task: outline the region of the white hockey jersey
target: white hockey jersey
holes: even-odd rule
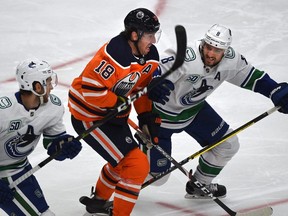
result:
[[[54,95],[50,95],[50,98],[48,102],[42,105],[35,110],[26,110],[21,102],[19,92],[12,95],[6,96],[0,96],[0,174],[0,178],[13,175],[19,172],[29,163],[27,157],[35,148],[42,134],[44,138],[54,138],[65,133],[66,131],[63,121],[64,107],[59,98]]]
[[[190,124],[194,117],[201,108],[204,100],[218,87],[225,81],[227,81],[240,87],[248,89],[253,91],[257,80],[261,79],[266,74],[263,72],[256,69],[240,54],[234,51],[233,48],[229,48],[228,51],[219,64],[211,68],[204,65],[199,49],[201,41],[197,41],[192,44],[188,44],[184,64],[176,71],[169,75],[167,79],[171,81],[175,86],[175,90],[171,92],[168,102],[164,105],[154,102],[154,111],[160,114],[162,121],[161,126],[165,128],[182,128]],[[168,48],[161,57],[160,72],[163,74],[170,69],[174,62],[176,51]]]

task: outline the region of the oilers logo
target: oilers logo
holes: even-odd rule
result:
[[[4,147],[6,152],[8,156],[14,159],[25,157],[31,153],[34,149],[34,145],[29,145],[32,143],[37,139],[39,138],[39,135],[35,135],[34,132],[34,130],[32,126],[28,125],[28,127],[26,133],[22,135],[18,132],[17,133],[17,134],[5,142]]]
[[[139,72],[135,72],[130,74],[129,74],[125,77],[117,82],[115,86],[114,85],[113,89],[112,89],[115,94],[124,96],[128,95],[128,94],[133,88],[136,84],[140,77],[141,76]]]

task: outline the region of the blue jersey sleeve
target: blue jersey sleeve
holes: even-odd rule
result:
[[[279,84],[272,79],[270,77],[268,74],[265,74],[261,79],[257,80],[256,84],[255,85],[254,91],[259,93],[269,98],[270,98],[270,94],[272,90],[276,88],[278,85]]]

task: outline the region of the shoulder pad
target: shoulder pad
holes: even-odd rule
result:
[[[62,102],[61,103],[60,97],[59,99],[56,95],[50,94],[50,100],[54,105],[61,106]]]
[[[12,106],[12,103],[10,99],[6,96],[2,97],[0,97],[0,109],[4,109],[8,108]]]

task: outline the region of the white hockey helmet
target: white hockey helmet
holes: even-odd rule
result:
[[[51,68],[51,66],[45,61],[37,59],[30,59],[22,62],[17,66],[16,71],[16,78],[18,82],[19,86],[20,89],[30,91],[39,96],[46,94],[47,79],[51,77],[52,79],[52,85],[56,86],[57,84],[57,76]],[[38,82],[42,85],[44,89],[44,94],[40,95],[33,90],[33,84],[34,82]]]
[[[230,47],[232,40],[232,33],[230,29],[218,24],[214,24],[207,32],[205,35],[204,42],[214,47],[226,50]]]

